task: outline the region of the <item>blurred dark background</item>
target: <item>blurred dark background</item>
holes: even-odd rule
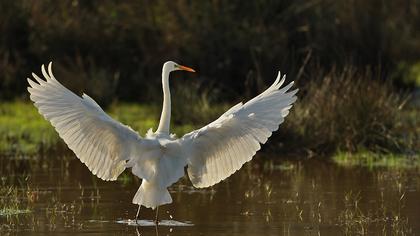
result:
[[[182,82],[171,82],[175,89],[182,86],[194,91],[210,93],[213,101],[229,101],[254,95],[274,80],[277,69],[287,73],[289,79],[298,79],[300,84],[310,80],[315,72],[343,68],[350,65],[361,70],[372,70],[376,73],[375,79],[391,80],[397,88],[409,89],[415,87],[420,75],[420,0],[386,1],[379,0],[361,1],[310,0],[284,1],[261,0],[251,1],[188,1],[184,0],[172,1],[124,1],[74,0],[52,1],[9,0],[0,2],[0,98],[4,100],[26,97],[26,78],[33,72],[40,73],[40,64],[54,61],[55,76],[75,91],[85,90],[102,104],[108,104],[116,100],[142,102],[147,102],[156,97],[161,97],[160,76],[162,63],[169,59],[199,70],[197,75],[175,74]]]

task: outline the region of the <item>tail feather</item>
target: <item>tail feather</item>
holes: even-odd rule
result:
[[[145,180],[143,180],[143,181],[137,192],[134,197],[132,202],[135,204],[142,205],[146,207],[154,209],[155,208],[160,205],[162,205],[172,203],[172,199],[167,189],[165,188],[160,188],[149,183]]]

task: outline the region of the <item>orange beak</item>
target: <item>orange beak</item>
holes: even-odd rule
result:
[[[185,66],[179,65],[178,64],[178,68],[181,70],[182,70],[190,72],[195,72],[195,70],[191,68]]]

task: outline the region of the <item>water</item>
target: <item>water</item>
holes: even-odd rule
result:
[[[141,181],[131,177],[131,173],[127,172],[117,182],[108,182],[102,181],[91,175],[87,168],[73,156],[52,156],[26,159],[1,157],[0,166],[3,186],[12,185],[20,189],[19,202],[30,209],[30,213],[0,216],[1,235],[163,235],[340,235],[416,235],[420,235],[420,173],[418,169],[343,167],[323,161],[283,161],[276,157],[266,158],[260,155],[227,180],[208,189],[194,189],[186,178],[181,180],[170,189],[174,203],[159,207],[159,213],[162,225],[156,228],[153,223],[155,213],[149,209],[141,208],[139,227],[133,220],[138,207],[130,203]]]

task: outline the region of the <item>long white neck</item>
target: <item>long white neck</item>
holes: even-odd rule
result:
[[[159,126],[156,132],[159,133],[164,133],[169,134],[170,123],[171,113],[171,99],[169,85],[169,74],[170,72],[165,66],[162,71],[162,76],[163,96],[164,96],[163,101],[162,113],[161,114]]]

